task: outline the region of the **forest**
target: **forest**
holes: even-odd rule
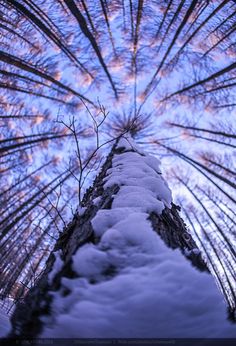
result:
[[[31,339],[107,339],[141,340],[196,340],[221,340],[233,346],[236,335],[236,193],[236,151],[236,0],[0,0],[0,340]]]

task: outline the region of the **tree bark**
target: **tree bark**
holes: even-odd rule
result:
[[[104,186],[104,179],[112,165],[113,158],[125,152],[136,152],[135,148],[129,149],[119,146],[117,141],[113,147],[104,164],[100,172],[94,181],[93,186],[88,189],[84,196],[81,206],[85,210],[82,214],[78,212],[75,214],[73,219],[64,230],[55,245],[54,251],[48,259],[45,270],[35,287],[29,291],[24,301],[18,304],[12,318],[12,330],[9,337],[38,337],[44,328],[41,317],[46,315],[50,316],[51,312],[50,308],[52,303],[52,291],[56,292],[60,291],[62,278],[65,277],[72,279],[79,276],[72,268],[72,257],[78,249],[80,247],[87,243],[98,244],[100,239],[95,233],[92,225],[92,221],[100,210],[104,209],[108,210],[112,209],[112,203],[120,188],[119,184],[114,184],[108,187]],[[160,216],[154,212],[149,213],[149,220],[154,231],[157,232],[167,245],[172,248],[180,248],[184,255],[200,270],[208,270],[198,251],[190,251],[198,248],[187,230],[184,222],[179,215],[180,208],[172,203],[171,208],[165,207]],[[48,278],[52,271],[56,257],[54,253],[59,250],[61,251],[61,257],[63,264],[61,268],[55,275],[52,280]],[[111,269],[108,275],[116,275],[116,272]],[[142,152],[137,154],[142,156]],[[156,175],[161,175],[157,171]],[[64,292],[65,295],[70,292]]]

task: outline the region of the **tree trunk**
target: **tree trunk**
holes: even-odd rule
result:
[[[44,329],[42,317],[52,315],[53,293],[62,292],[63,298],[70,294],[70,290],[63,288],[62,278],[68,278],[72,280],[88,275],[76,272],[73,262],[73,258],[86,243],[96,247],[101,243],[104,219],[99,216],[107,214],[107,223],[114,223],[114,204],[118,205],[119,213],[126,217],[132,212],[138,217],[145,215],[145,219],[150,225],[151,231],[157,232],[167,245],[172,248],[179,248],[182,252],[198,269],[209,271],[203,261],[195,243],[191,236],[187,231],[185,224],[178,214],[180,208],[172,203],[169,196],[170,191],[158,170],[158,160],[137,149],[130,137],[122,137],[114,145],[94,183],[85,194],[79,211],[75,214],[73,219],[64,230],[57,242],[53,252],[48,259],[45,271],[34,288],[30,290],[24,301],[18,304],[12,318],[12,330],[10,337],[20,336],[25,337],[39,337]],[[101,280],[108,280],[117,275],[119,265],[112,263],[99,274]],[[137,197],[129,200],[129,196],[136,193],[140,187],[143,192],[141,205]],[[151,176],[155,184],[152,188],[148,185],[146,191],[142,181]],[[127,189],[127,198],[123,198],[122,189]],[[91,276],[89,276],[90,282],[100,280]],[[153,194],[159,185],[160,191],[156,192],[155,200]],[[130,163],[134,162],[134,170],[130,169]],[[120,198],[124,202],[124,206],[119,204]],[[133,202],[135,208],[131,211],[133,206],[128,204]],[[130,241],[134,241],[133,234]],[[144,237],[141,242],[146,242]]]

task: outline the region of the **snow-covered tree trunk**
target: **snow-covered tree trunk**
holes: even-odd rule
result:
[[[110,315],[108,310],[112,308],[112,303],[117,304],[117,309],[113,307],[113,314],[119,314],[119,303],[126,302],[132,304],[124,296],[131,284],[139,290],[139,281],[145,280],[148,271],[153,267],[153,276],[157,275],[155,267],[157,261],[161,263],[166,250],[171,251],[166,246],[180,249],[184,256],[190,260],[194,266],[201,270],[207,270],[195,243],[178,213],[179,207],[172,203],[170,190],[161,175],[158,160],[139,149],[130,137],[126,136],[119,139],[113,147],[93,185],[86,193],[79,209],[71,223],[65,229],[56,244],[55,249],[48,260],[46,269],[38,283],[30,292],[23,303],[18,305],[12,319],[13,328],[10,336],[22,336],[33,337],[42,336],[95,337],[100,335],[89,328],[90,323],[86,324],[86,315],[91,309],[98,325],[105,323],[100,327],[102,336],[125,336],[125,332],[120,334],[115,330],[115,322],[112,330],[106,323]],[[153,287],[152,289],[161,291],[162,279],[160,279],[160,287]],[[99,311],[98,306],[102,301],[103,311]],[[94,297],[94,301],[89,298],[88,293]],[[138,310],[139,303],[137,299],[136,305]],[[104,335],[104,328],[109,332]],[[82,325],[82,333],[80,329],[80,321]],[[100,296],[100,303],[96,302]],[[163,277],[168,273],[163,272]]]

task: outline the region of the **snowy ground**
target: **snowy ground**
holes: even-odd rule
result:
[[[11,324],[10,326],[9,316],[4,309],[0,308],[0,337],[5,337],[8,333],[10,330]]]

